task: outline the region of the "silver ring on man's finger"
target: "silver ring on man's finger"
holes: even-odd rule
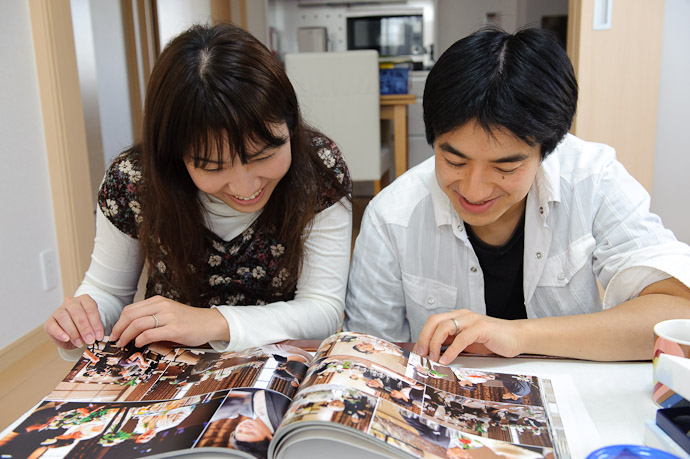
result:
[[[159,322],[155,314],[152,314],[152,316],[155,321],[155,323],[154,328],[158,328],[159,324]],[[456,325],[457,327],[457,322]]]
[[[453,334],[453,335],[457,335],[460,331],[460,328],[458,323],[456,319],[455,318],[451,318],[451,319],[455,326],[455,331]]]

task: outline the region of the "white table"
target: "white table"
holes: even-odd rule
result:
[[[554,389],[558,389],[559,378],[569,376],[582,402],[586,415],[582,416],[583,410],[574,410],[575,419],[563,413],[563,420],[570,448],[575,459],[585,457],[588,453],[602,446],[621,444],[643,444],[644,428],[645,421],[655,418],[657,408],[652,399],[652,362],[594,362],[573,360],[476,357],[460,357],[453,364],[493,371],[527,374],[554,379]],[[587,435],[586,431],[592,428],[598,433],[598,437]],[[577,446],[571,439],[571,434],[580,434]],[[559,397],[559,391],[555,390],[559,407],[564,403]]]

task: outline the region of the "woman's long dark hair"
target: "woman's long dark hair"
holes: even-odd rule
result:
[[[302,262],[305,240],[325,189],[335,187],[343,197],[347,195],[345,189],[325,166],[311,146],[309,133],[301,117],[295,92],[281,64],[275,56],[249,33],[232,25],[219,24],[211,26],[194,26],[172,40],[163,51],[154,68],[147,89],[142,140],[134,149],[140,151],[143,185],[141,200],[143,220],[139,230],[139,238],[146,261],[153,262],[163,249],[171,278],[185,303],[192,304],[200,299],[201,290],[200,279],[207,263],[202,258],[209,235],[197,189],[186,170],[185,159],[191,160],[196,167],[203,167],[214,160],[214,167],[223,167],[223,156],[214,153],[228,149],[232,158],[246,164],[253,151],[247,151],[247,146],[275,148],[286,142],[272,126],[285,123],[289,130],[292,158],[290,169],[277,185],[257,222],[260,227],[269,229],[285,248],[285,255],[279,259],[290,275],[286,285],[290,290],[296,284]]]

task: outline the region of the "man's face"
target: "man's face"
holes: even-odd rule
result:
[[[497,126],[491,134],[472,121],[460,127],[437,137],[434,144],[436,173],[438,184],[450,199],[457,213],[475,232],[485,242],[495,245],[502,245],[509,239],[521,218],[525,207],[527,193],[532,185],[541,162],[539,145],[531,146],[516,137],[506,129]]]

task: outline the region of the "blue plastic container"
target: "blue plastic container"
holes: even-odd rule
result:
[[[406,94],[410,91],[408,90],[409,68],[399,67],[401,68],[383,68],[379,69],[380,75],[380,93],[383,95],[398,94]]]
[[[679,459],[677,456],[657,449],[639,445],[614,445],[598,449],[588,455],[586,459],[610,459],[619,458],[631,459],[638,458],[661,459]]]

